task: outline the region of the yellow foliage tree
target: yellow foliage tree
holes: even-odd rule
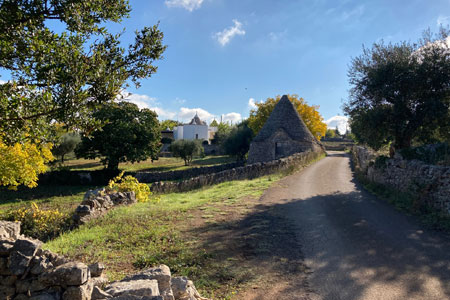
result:
[[[305,124],[314,136],[319,139],[326,134],[327,125],[323,122],[323,118],[318,111],[319,106],[309,106],[304,99],[295,94],[291,95],[287,95],[289,99],[293,104]],[[275,106],[281,98],[279,94],[276,98],[269,98],[263,103],[256,103],[257,108],[250,111],[250,115],[248,121],[250,127],[256,135],[266,122],[270,114],[273,110]]]
[[[0,136],[0,186],[7,186],[13,189],[22,184],[31,188],[37,186],[38,175],[45,172],[47,169],[46,163],[54,159],[51,152],[52,144],[48,143],[44,143],[39,145],[30,142],[16,143],[13,145],[6,145]]]

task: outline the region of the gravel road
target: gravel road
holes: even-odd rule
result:
[[[283,179],[280,187],[268,191],[262,198],[261,202],[272,202],[277,197],[284,198],[280,209],[293,226],[307,265],[311,271],[308,278],[310,288],[314,291],[312,299],[368,300],[413,299],[450,299],[450,238],[445,235],[423,229],[415,220],[395,210],[392,206],[381,201],[359,188],[354,180],[348,155],[341,152],[330,152],[329,156],[300,172]],[[281,292],[278,299],[286,299]]]

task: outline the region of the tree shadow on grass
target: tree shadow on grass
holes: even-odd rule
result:
[[[34,188],[29,188],[21,186],[16,190],[10,190],[6,188],[0,188],[0,204],[4,204],[13,203],[24,201],[36,201],[57,196],[72,196],[91,189],[97,188],[93,186],[75,186],[53,185],[39,185]]]
[[[287,287],[282,291],[280,296],[287,295],[286,299],[294,299],[300,288],[309,290],[308,285],[324,299],[366,299],[369,294],[378,299],[450,299],[450,251],[450,239],[444,234],[422,229],[415,220],[396,211],[389,205],[362,191],[358,190],[350,193],[338,193],[302,199],[285,199],[285,203],[266,206],[259,206],[257,211],[236,222],[227,222],[216,224],[208,224],[195,230],[192,234],[199,234],[209,233],[210,238],[206,239],[200,247],[214,250],[216,256],[224,261],[230,256],[238,253],[270,274],[284,274],[304,272],[311,268],[307,282],[289,282]]]

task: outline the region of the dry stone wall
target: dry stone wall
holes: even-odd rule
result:
[[[307,165],[324,154],[321,150],[316,152],[308,151],[307,152],[297,153],[291,156],[267,162],[250,164],[245,166],[234,168],[216,173],[200,176],[186,180],[177,182],[157,182],[152,184],[151,188],[152,192],[158,193],[183,192],[200,188],[206,186],[234,180],[251,179],[270,174],[289,169],[290,168],[300,168]]]
[[[403,192],[413,193],[431,206],[450,215],[450,166],[442,166],[430,165],[417,160],[405,160],[397,153],[393,159],[387,159],[385,163],[377,166],[373,163],[376,157],[373,152],[363,147],[355,146],[353,149],[353,154],[355,166],[364,174],[365,174],[370,181],[389,186]]]
[[[80,262],[72,262],[63,257],[52,252],[41,248],[42,244],[39,240],[30,239],[20,235],[20,223],[14,222],[0,221],[0,299],[5,300],[100,300],[108,299],[129,300],[208,300],[200,296],[192,281],[184,277],[172,277],[169,267],[162,265],[125,278],[120,281],[109,283],[103,272],[105,268],[102,264],[96,263],[89,266]]]
[[[85,193],[84,198],[80,205],[76,209],[73,218],[75,224],[79,225],[83,224],[92,219],[100,216],[107,212],[111,208],[118,205],[128,205],[133,204],[137,202],[136,197],[134,192],[113,192],[115,193],[108,192],[105,188],[101,188],[103,189],[91,190]]]

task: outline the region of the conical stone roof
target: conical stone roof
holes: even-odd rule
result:
[[[256,142],[261,142],[270,138],[278,129],[282,128],[289,136],[292,140],[306,142],[317,143],[316,138],[311,133],[299,115],[293,104],[291,102],[286,95],[283,95],[279,102],[275,106],[268,119],[258,134],[253,141]]]

